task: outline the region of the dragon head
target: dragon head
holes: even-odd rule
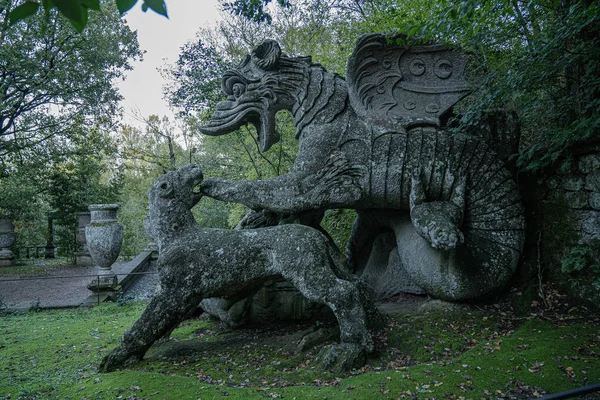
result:
[[[281,54],[280,46],[276,41],[267,40],[255,48],[238,67],[225,73],[222,79],[222,90],[227,95],[227,99],[217,104],[211,120],[207,125],[199,128],[200,132],[207,135],[216,136],[233,132],[249,122],[256,127],[258,133],[260,150],[265,152],[275,143],[279,141],[280,137],[275,128],[275,116],[278,110],[291,109],[294,101],[289,90],[295,87],[289,85],[295,81],[281,71],[282,64],[290,60]]]

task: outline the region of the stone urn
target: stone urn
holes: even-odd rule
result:
[[[4,217],[0,217],[0,267],[6,267],[14,265],[15,260],[15,256],[13,252],[9,249],[14,243],[16,239],[16,233],[14,230],[14,226],[12,222],[12,219]]]
[[[120,253],[123,237],[123,226],[118,222],[117,217],[118,204],[97,204],[89,206],[91,214],[91,221],[85,228],[85,234],[88,248],[91,256],[95,263],[99,266],[98,277],[88,285],[88,289],[95,291],[108,291],[115,290],[117,285],[117,277],[111,269],[112,264],[116,261]]]
[[[88,210],[88,212],[80,212],[76,213],[78,225],[76,233],[76,240],[79,246],[79,247],[75,254],[76,266],[90,266],[95,265],[90,254],[87,244],[85,230],[86,226],[90,223],[91,219],[91,214]]]

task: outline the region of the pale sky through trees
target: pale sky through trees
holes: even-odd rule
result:
[[[214,25],[219,16],[217,0],[171,0],[167,2],[169,20],[149,10],[145,14],[137,3],[125,16],[127,23],[132,30],[137,30],[140,48],[146,51],[143,61],[134,63],[134,70],[127,73],[127,79],[123,82],[118,82],[118,86],[124,99],[121,103],[124,109],[124,123],[137,126],[141,124],[132,115],[138,108],[144,118],[154,113],[160,117],[165,115],[173,120],[173,114],[169,108],[167,101],[163,99],[162,88],[165,82],[156,68],[163,68],[165,63],[172,64],[176,62],[180,47],[186,42],[193,39],[199,28],[203,26]]]

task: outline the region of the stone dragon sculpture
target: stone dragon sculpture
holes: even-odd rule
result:
[[[287,57],[275,41],[266,41],[254,49],[238,67],[224,74],[221,85],[228,98],[217,104],[211,121],[199,130],[206,135],[225,135],[248,123],[256,126],[261,151],[266,151],[280,139],[275,129],[275,114],[280,110],[289,110],[294,117],[299,150],[293,169],[288,173],[269,180],[237,181],[206,179],[201,186],[202,193],[220,200],[241,203],[252,209],[291,214],[331,208],[353,208],[360,213],[349,253],[368,252],[369,238],[361,237],[360,221],[377,219],[379,224],[394,231],[404,267],[412,279],[430,295],[447,300],[466,300],[492,292],[502,287],[515,272],[524,243],[525,233],[524,212],[517,187],[510,174],[487,143],[475,137],[450,133],[439,126],[439,117],[470,91],[461,76],[467,61],[462,53],[436,45],[408,46],[382,34],[371,34],[360,38],[348,63],[347,80],[311,62],[310,57]]]
[[[201,300],[209,297],[242,298],[252,294],[267,280],[285,278],[311,301],[327,305],[333,312],[339,324],[340,344],[326,347],[320,356],[323,367],[344,369],[363,366],[366,354],[373,350],[373,342],[366,326],[367,318],[372,319],[375,309],[353,275],[344,273],[326,237],[311,227],[293,224],[257,229],[239,230],[203,228],[194,219],[191,209],[203,196],[193,189],[203,180],[203,174],[199,168],[191,164],[161,176],[149,191],[149,209],[144,224],[147,232],[157,244],[159,252],[158,265],[160,280],[159,288],[141,316],[123,336],[120,345],[105,357],[99,369],[106,372],[140,360],[153,343],[170,332],[197,307]]]

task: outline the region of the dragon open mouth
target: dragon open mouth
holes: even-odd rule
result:
[[[280,138],[275,129],[275,116],[273,111],[263,109],[260,104],[252,103],[239,104],[229,101],[223,101],[218,104],[210,122],[205,126],[199,128],[201,133],[212,136],[218,136],[230,133],[249,123],[255,126],[258,133],[260,151],[263,152],[268,150]]]

